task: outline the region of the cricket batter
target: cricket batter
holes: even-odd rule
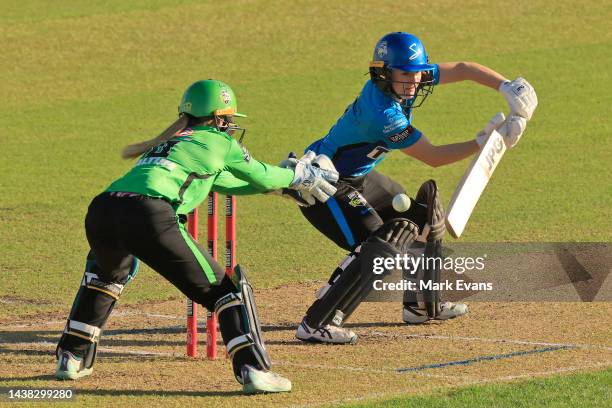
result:
[[[77,379],[91,374],[102,329],[125,287],[137,273],[139,260],[147,264],[170,282],[189,298],[217,314],[223,339],[232,362],[234,375],[246,393],[291,391],[291,381],[270,371],[271,361],[261,336],[252,289],[244,271],[238,265],[230,279],[202,246],[186,232],[187,214],[201,203],[211,191],[227,194],[253,194],[284,188],[313,195],[323,202],[336,191],[331,184],[338,179],[338,173],[318,168],[304,159],[291,169],[273,166],[254,159],[231,134],[246,131],[234,124],[234,117],[244,117],[238,112],[235,94],[227,84],[214,80],[197,81],[187,88],[180,103],[178,120],[156,138],[125,147],[123,158],[140,157],[131,170],[91,201],[85,221],[86,235],[91,248],[82,281],[57,348],[57,364],[56,375],[57,379]]]
[[[500,92],[507,101],[511,111],[507,121],[492,123],[511,148],[520,138],[537,105],[537,97],[533,88],[523,77],[511,81],[488,67],[472,62],[452,62],[430,64],[423,44],[415,35],[403,32],[393,32],[382,37],[376,44],[369,70],[371,79],[366,82],[360,94],[323,138],[313,142],[307,149],[329,157],[340,175],[337,192],[330,200],[300,209],[308,221],[333,242],[350,252],[331,275],[327,285],[318,291],[316,300],[308,310],[296,333],[298,339],[309,342],[354,343],[357,339],[356,333],[341,327],[372,288],[360,275],[361,266],[377,257],[393,257],[398,254],[405,254],[418,235],[424,234],[426,239],[440,247],[445,231],[444,212],[435,181],[429,180],[421,186],[407,211],[400,213],[392,208],[393,197],[405,191],[404,187],[375,169],[389,152],[397,149],[407,156],[436,167],[459,161],[478,152],[488,135],[485,131],[479,132],[475,139],[447,145],[434,145],[412,122],[413,110],[422,105],[435,86],[463,81],[472,81]],[[434,318],[442,320],[460,316],[469,312],[466,304],[439,301],[432,314],[423,303],[404,296],[403,321],[409,324],[418,324]]]

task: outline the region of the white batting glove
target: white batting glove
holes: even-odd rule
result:
[[[318,154],[312,161],[312,165],[320,168],[325,170],[329,170],[335,173],[338,173],[333,163],[329,157],[323,154]],[[307,192],[301,192],[301,198],[311,205],[315,204],[315,199],[313,195]]]
[[[517,144],[526,128],[527,124],[527,119],[517,115],[510,115],[504,123],[498,128],[498,132],[504,137],[504,141],[507,147],[510,148],[514,147]]]
[[[486,141],[488,137],[492,132],[494,130],[504,123],[505,116],[502,112],[498,112],[493,116],[487,124],[484,129],[477,133],[476,137],[476,141],[481,148],[482,148]]]
[[[505,81],[500,85],[499,90],[506,100],[510,108],[511,114],[515,114],[528,120],[531,119],[532,115],[538,104],[538,101],[536,93],[533,87],[522,77],[519,77],[512,81]]]
[[[301,194],[306,196],[311,195],[321,202],[326,202],[329,198],[335,194],[337,189],[331,183],[337,182],[339,178],[339,173],[335,170],[321,168],[317,163],[312,163],[317,155],[312,151],[308,151],[303,157],[298,160],[294,170],[294,179],[289,188],[296,190]]]

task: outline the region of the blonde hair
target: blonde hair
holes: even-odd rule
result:
[[[179,132],[186,128],[190,120],[189,115],[182,114],[179,118],[160,134],[156,137],[142,142],[128,145],[123,149],[121,154],[122,158],[127,159],[138,157],[152,148],[169,140]]]

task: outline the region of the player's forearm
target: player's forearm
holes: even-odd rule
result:
[[[434,147],[434,152],[427,164],[433,167],[437,167],[453,163],[464,159],[474,154],[479,151],[479,147],[475,140],[444,145]]]
[[[230,167],[230,172],[236,177],[249,183],[255,190],[266,191],[275,190],[288,187],[292,183],[294,176],[294,170],[282,168],[252,159],[248,162],[241,162]]]
[[[212,191],[225,195],[250,195],[264,193],[268,191],[244,182],[244,184],[236,186],[229,187],[223,186],[218,186],[214,185],[212,188]]]
[[[438,65],[440,72],[440,84],[464,81],[474,81],[497,91],[502,82],[507,80],[505,77],[492,69],[480,64],[473,62],[447,62]]]

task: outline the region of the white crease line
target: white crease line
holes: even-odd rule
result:
[[[568,367],[547,371],[510,376],[504,376],[481,380],[468,381],[448,387],[447,389],[453,389],[475,385],[498,382],[508,382],[516,379],[547,376],[562,373],[601,367],[612,365],[612,361],[593,364],[588,366],[574,367]],[[367,401],[372,402],[402,397],[411,397],[411,394],[401,393],[374,393],[358,397],[301,405],[289,405],[288,408],[313,408],[323,406],[335,406],[352,402]],[[464,376],[454,376],[457,378],[467,378]],[[415,397],[420,395],[414,395]]]
[[[151,313],[138,311],[133,311],[128,310],[124,311],[117,311],[113,313],[110,317],[110,319],[141,315],[149,317],[173,320],[186,320],[186,316],[183,317],[174,315],[168,315]],[[17,322],[5,324],[0,325],[0,329],[17,328],[27,328],[32,327],[43,326],[64,325],[66,322],[66,320],[57,320],[59,321],[39,322]]]
[[[11,329],[18,328],[25,328],[41,326],[50,326],[54,325],[65,324],[67,320],[63,320],[61,321],[37,322],[38,323],[16,323],[5,325],[0,326],[0,330],[5,330],[11,328]]]
[[[487,338],[473,337],[450,336],[432,335],[404,334],[400,334],[380,332],[371,332],[366,334],[384,337],[391,337],[395,338],[399,337],[423,339],[445,340],[456,341],[474,341],[496,343],[502,343],[526,345],[551,346],[556,347],[563,347],[589,349],[589,348],[596,349],[600,349],[608,351],[612,351],[612,347],[602,345],[559,343],[542,342],[508,339]]]
[[[99,347],[98,350],[102,352],[111,353],[118,353],[134,355],[145,356],[155,356],[174,357],[178,357],[183,356],[175,353],[160,352],[145,350],[140,350],[126,349],[106,347]],[[21,342],[17,343],[4,343],[16,346],[41,346],[41,348],[50,349],[56,350],[55,349],[58,344],[50,342]]]
[[[177,357],[180,355],[173,353],[160,352],[142,350],[133,350],[129,349],[125,350],[121,349],[105,347],[99,347],[99,350],[103,352],[114,353],[121,353],[126,354],[137,355],[148,356],[146,355],[154,356]]]
[[[397,374],[397,369],[393,368],[372,369],[368,368],[359,367],[341,366],[332,366],[312,364],[303,364],[290,362],[280,361],[274,361],[274,365],[287,366],[292,366],[302,368],[310,369],[333,370],[350,371],[357,372],[393,374]],[[416,374],[421,376],[447,379],[452,378],[456,378],[455,376],[443,375],[439,375],[421,372],[417,372]]]
[[[42,322],[18,322],[0,325],[0,329],[4,330],[8,328],[25,328],[41,326],[66,325],[66,319],[63,320],[61,320]],[[114,318],[119,318],[128,316],[139,315],[143,313],[128,311],[117,311],[111,315],[111,319]]]

